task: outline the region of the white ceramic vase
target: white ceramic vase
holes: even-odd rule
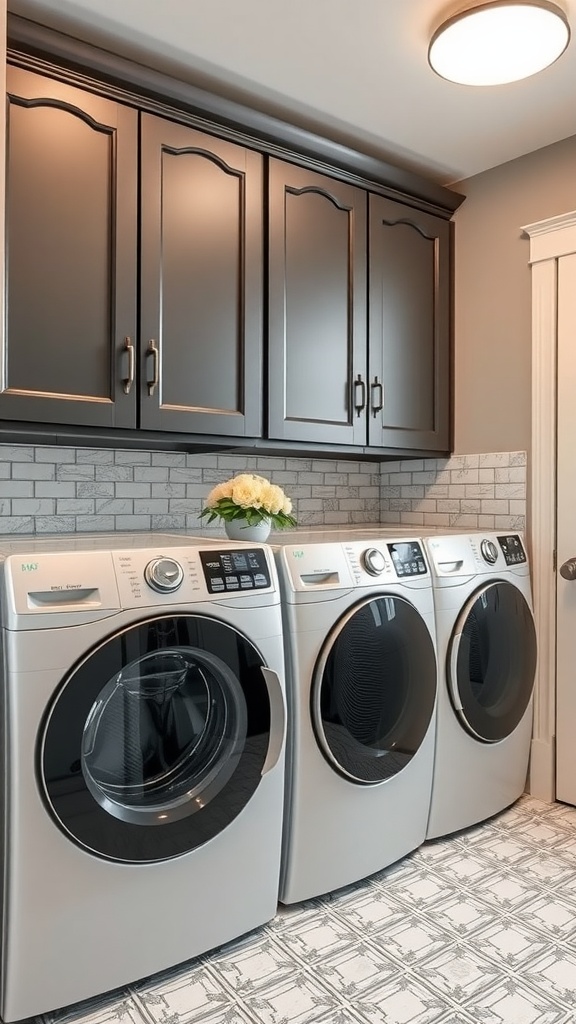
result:
[[[269,520],[263,520],[254,525],[248,525],[245,520],[238,520],[224,521],[225,533],[230,540],[263,543],[267,540],[271,529],[271,524]]]

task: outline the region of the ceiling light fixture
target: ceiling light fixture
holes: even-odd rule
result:
[[[428,58],[432,69],[441,77],[460,84],[479,86],[503,84],[529,77],[552,64],[566,50],[570,37],[570,28],[564,11],[555,3],[544,0],[489,0],[457,12],[436,30],[429,45]]]

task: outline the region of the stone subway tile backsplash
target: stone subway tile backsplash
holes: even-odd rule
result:
[[[216,484],[239,472],[257,472],[283,487],[292,500],[299,526],[346,525],[383,522],[407,525],[497,529],[525,529],[526,508],[526,452],[498,453],[380,463],[331,459],[175,453],[0,444],[0,534],[186,529],[192,533],[221,531],[221,523],[208,527],[198,517],[208,492]]]
[[[382,464],[381,479],[381,521],[385,523],[399,523],[411,526],[433,526],[450,528],[500,530],[515,529],[522,530],[526,529],[526,500],[527,496],[526,451],[461,455],[445,459],[406,460]]]

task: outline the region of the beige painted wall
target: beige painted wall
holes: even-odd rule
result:
[[[454,187],[468,197],[456,214],[455,315],[455,454],[529,450],[531,422],[531,283],[529,264],[529,243],[520,230],[522,226],[576,209],[576,136],[567,139],[463,181]]]

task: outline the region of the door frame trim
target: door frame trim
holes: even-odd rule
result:
[[[528,494],[529,494],[533,604],[539,651],[534,696],[534,720],[531,753],[529,788],[532,795],[549,803],[555,800],[556,628],[556,506],[557,484],[556,451],[557,384],[558,259],[576,253],[576,210],[568,213],[521,227],[530,240],[529,260],[532,282],[532,420]]]

